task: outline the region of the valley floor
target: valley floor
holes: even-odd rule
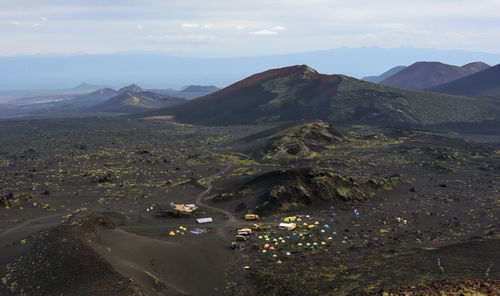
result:
[[[403,293],[402,287],[441,282],[434,287],[447,287],[457,279],[470,280],[479,279],[483,282],[455,282],[463,295],[486,295],[499,292],[500,262],[499,204],[500,200],[500,147],[498,139],[488,143],[472,141],[470,135],[447,134],[360,126],[337,127],[347,139],[306,157],[265,158],[256,142],[242,142],[238,140],[277,126],[251,126],[207,127],[187,125],[159,119],[142,120],[123,117],[13,120],[0,121],[0,295],[13,295],[95,295],[349,295]],[[401,181],[392,188],[377,191],[365,201],[324,201],[268,214],[258,221],[261,227],[244,242],[238,242],[236,251],[231,248],[237,229],[255,224],[245,221],[237,202],[214,202],[213,196],[232,192],[264,173],[302,167],[315,167],[358,180],[398,176]],[[172,203],[195,203],[200,207],[192,216],[157,215]],[[277,226],[287,216],[302,217],[295,231],[280,230]],[[212,217],[213,223],[197,224],[194,219]],[[262,207],[259,192],[255,192],[254,202]],[[85,267],[78,276],[74,274],[79,266]]]

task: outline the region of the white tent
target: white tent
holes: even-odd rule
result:
[[[291,230],[295,228],[296,228],[296,223],[280,223],[279,225],[280,229],[285,230]]]
[[[204,223],[208,223],[213,222],[213,220],[210,216],[209,218],[202,218],[196,219],[196,222],[200,224]]]

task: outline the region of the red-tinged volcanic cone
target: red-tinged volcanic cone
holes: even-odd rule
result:
[[[343,75],[329,75],[321,74],[305,65],[301,65],[269,70],[253,75],[214,93],[167,108],[163,108],[132,116],[143,118],[164,118],[186,123],[201,125],[226,125],[259,124],[273,122],[289,122],[321,120],[331,123],[354,124],[372,124],[388,126],[428,125],[455,122],[474,122],[497,119],[500,111],[498,106],[488,101],[431,93],[419,92],[371,83]]]

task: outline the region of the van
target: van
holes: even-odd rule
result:
[[[253,214],[246,214],[245,216],[245,220],[258,220],[260,219],[259,215]]]

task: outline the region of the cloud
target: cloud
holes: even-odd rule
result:
[[[271,30],[276,31],[281,31],[286,30],[286,28],[282,26],[276,26],[271,29]]]
[[[137,24],[136,29],[141,30],[145,28],[141,25],[138,25]]]
[[[40,23],[35,23],[31,26],[35,27],[39,27],[40,25]]]
[[[183,35],[171,35],[165,34],[167,35],[151,35],[136,37],[136,39],[156,43],[168,43],[168,42],[184,44],[192,44],[205,43],[216,39],[212,36],[206,35],[197,35],[193,34]]]
[[[256,35],[276,35],[277,33],[276,31],[272,31],[267,29],[263,29],[265,30],[253,31],[249,32],[249,34]]]
[[[48,20],[47,17],[40,17],[40,19],[44,22],[46,22]]]
[[[125,0],[21,0],[1,0],[0,21],[3,25],[1,53],[25,53],[69,51],[108,52],[127,50],[148,50],[154,47],[149,42],[136,40],[134,36],[153,34],[159,36],[164,34],[171,36],[194,34],[212,35],[218,42],[211,42],[210,54],[205,48],[199,49],[194,46],[190,48],[193,55],[205,56],[211,54],[218,55],[284,53],[341,47],[379,46],[384,47],[417,47],[500,52],[500,33],[500,0],[481,0],[481,5],[469,0],[431,0],[409,1],[387,0],[372,1],[360,0],[345,1],[335,0],[265,0],[243,1],[211,0],[172,1],[146,0],[147,6],[143,1]],[[36,47],[28,46],[36,38],[50,38],[39,34],[47,25],[57,20],[57,26],[50,27],[51,42],[38,42]],[[167,37],[159,40],[204,40],[199,37]],[[188,47],[183,45],[177,53],[173,48],[172,53],[183,55]],[[435,34],[414,33],[414,30],[425,30]],[[13,30],[25,27],[32,30]]]
[[[199,26],[198,24],[190,23],[186,23],[182,24],[182,27],[185,28],[198,28]]]
[[[466,37],[464,36],[466,35],[455,32],[447,32],[446,31],[445,36],[452,38],[458,38],[462,39]]]

